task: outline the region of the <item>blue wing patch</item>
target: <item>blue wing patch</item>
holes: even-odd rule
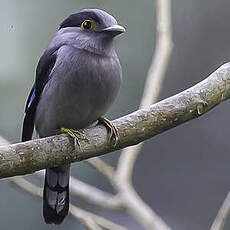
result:
[[[31,104],[33,101],[35,97],[35,88],[34,88],[30,97],[29,102],[27,108],[28,109],[31,105]]]

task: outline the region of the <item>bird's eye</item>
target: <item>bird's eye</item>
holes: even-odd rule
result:
[[[96,26],[96,22],[94,20],[88,19],[89,20],[84,20],[81,25],[81,29],[87,31],[93,30]]]

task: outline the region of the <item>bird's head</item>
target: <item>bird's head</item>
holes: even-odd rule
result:
[[[59,33],[67,38],[72,42],[75,47],[88,50],[92,52],[106,52],[110,51],[113,47],[113,43],[114,37],[124,32],[125,32],[125,28],[119,25],[114,17],[102,10],[98,9],[84,9],[78,13],[72,14],[66,19],[62,22],[59,29]]]

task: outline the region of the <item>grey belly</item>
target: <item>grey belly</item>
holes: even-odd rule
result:
[[[114,80],[109,79],[99,80],[94,78],[94,81],[88,81],[87,85],[84,81],[80,84],[69,82],[65,82],[63,85],[60,81],[55,83],[55,79],[51,79],[43,91],[41,98],[36,111],[35,126],[40,137],[43,137],[58,134],[60,133],[60,127],[76,129],[87,127],[94,122],[105,113],[113,102],[118,92],[120,84],[120,76],[114,76]]]

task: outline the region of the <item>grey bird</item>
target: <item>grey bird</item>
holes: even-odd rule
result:
[[[114,37],[124,32],[124,28],[118,24],[114,17],[104,11],[97,9],[84,9],[78,13],[72,14],[62,22],[59,29],[48,47],[40,59],[36,71],[36,77],[35,82],[27,100],[23,125],[22,137],[22,141],[26,141],[32,139],[34,127],[40,138],[53,135],[60,134],[61,130],[68,133],[72,133],[72,129],[77,130],[96,124],[98,120],[103,116],[114,101],[119,91],[122,76],[122,72],[120,63],[114,47]],[[70,165],[63,165],[65,166],[50,168],[46,170],[44,186],[43,201],[43,215],[46,223],[60,224],[64,219],[68,213],[69,207],[69,179]],[[107,125],[109,120],[105,120]]]

